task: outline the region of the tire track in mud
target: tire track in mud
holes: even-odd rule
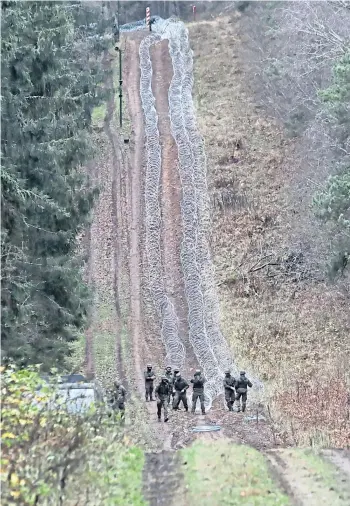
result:
[[[163,452],[146,454],[146,458],[143,476],[144,486],[144,497],[150,506],[169,506],[176,503],[180,506],[186,506],[185,491],[183,484],[182,462],[176,452],[162,451]]]

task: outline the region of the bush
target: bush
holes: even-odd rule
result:
[[[131,447],[123,430],[102,411],[94,409],[83,415],[70,415],[59,400],[55,398],[55,409],[48,409],[56,389],[51,385],[45,385],[38,372],[38,367],[20,370],[13,366],[2,368],[2,439],[3,443],[2,460],[2,498],[4,504],[41,505],[74,503],[79,504],[144,505],[141,490],[141,482],[143,463],[143,454],[141,450]]]

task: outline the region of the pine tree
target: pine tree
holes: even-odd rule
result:
[[[350,141],[350,50],[348,50],[340,60],[334,69],[333,84],[328,88],[319,93],[326,105],[331,127],[331,134],[336,140],[343,154],[343,161],[339,166],[337,174],[328,178],[324,190],[317,193],[314,199],[316,214],[325,221],[331,223],[337,238],[337,245],[338,253],[332,262],[330,271],[334,275],[339,271],[343,273],[348,264],[350,256]]]
[[[43,2],[2,2],[2,249],[2,326],[3,356],[14,358],[18,363],[43,362],[47,368],[54,364],[62,364],[68,351],[67,342],[75,339],[75,330],[83,325],[88,301],[87,290],[82,282],[81,261],[75,255],[77,234],[85,227],[93,204],[95,194],[82,170],[82,166],[91,155],[90,129],[92,108],[103,101],[105,91],[101,85],[102,78],[101,51],[106,45],[103,35],[107,20],[102,20],[100,7],[93,10],[80,2],[61,3]],[[95,22],[93,29],[89,27],[93,18]],[[87,36],[93,31],[96,37]]]

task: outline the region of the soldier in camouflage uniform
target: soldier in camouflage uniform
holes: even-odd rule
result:
[[[155,394],[157,399],[157,409],[158,421],[161,421],[161,411],[163,406],[164,412],[164,422],[168,422],[168,399],[170,395],[171,386],[170,385],[167,377],[162,375],[161,381],[155,390]]]
[[[229,370],[225,370],[225,376],[223,382],[225,396],[225,400],[229,411],[233,411],[233,407],[235,399],[235,383],[236,383],[235,379],[231,374]]]
[[[192,404],[192,408],[191,413],[195,413],[196,406],[197,400],[199,397],[202,413],[203,414],[205,414],[204,397],[204,384],[206,380],[205,379],[201,374],[201,370],[196,370],[194,376],[194,378],[190,380],[193,385]]]
[[[174,370],[172,378],[172,388],[171,395],[174,401],[175,392],[175,390],[174,386],[177,376],[180,372],[179,368],[175,367]]]
[[[164,376],[166,377],[169,384],[169,391],[168,404],[170,404],[171,397],[173,390],[173,376],[172,371],[170,366],[167,366],[166,369],[165,374]]]
[[[182,401],[186,411],[188,411],[188,405],[186,392],[189,387],[189,384],[181,377],[180,373],[178,373],[174,384],[175,394],[173,402],[173,408],[174,410],[178,410],[180,402]]]
[[[153,391],[154,387],[153,388],[153,383],[156,377],[152,369],[152,365],[151,364],[147,364],[147,369],[144,373],[145,383],[145,398],[147,403],[149,397],[150,402],[156,400],[152,398]]]
[[[241,408],[240,405],[240,400],[242,397],[242,412],[244,412],[246,408],[247,394],[247,387],[251,388],[252,384],[249,379],[245,376],[245,372],[241,370],[240,375],[240,376],[237,381],[236,379],[235,386],[236,392],[236,397],[237,409],[239,413]]]
[[[110,406],[115,413],[120,413],[122,421],[124,421],[125,415],[125,407],[126,391],[122,384],[118,381],[115,381],[113,387],[110,391],[108,398],[108,402]]]

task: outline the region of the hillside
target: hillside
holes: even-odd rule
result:
[[[289,29],[313,30],[317,21],[322,37],[325,27],[319,6],[290,7],[297,24],[291,24],[287,3],[199,3],[195,22],[185,4],[152,2],[152,14],[182,13],[186,23],[175,17],[155,21],[151,33],[132,17],[144,10],[138,1],[122,6],[117,37],[111,26],[118,5],[93,2],[89,7],[77,4],[72,15],[67,4],[55,7],[56,18],[46,5],[31,5],[36,24],[20,4],[6,6],[6,42],[13,50],[6,78],[5,194],[6,248],[21,245],[27,256],[6,258],[5,299],[7,333],[5,366],[1,367],[3,402],[3,498],[8,504],[145,506],[202,504],[207,505],[348,505],[350,501],[350,377],[349,304],[347,156],[348,142],[347,36],[337,18],[348,6],[327,6],[333,45],[327,64],[315,65],[302,81],[309,31],[300,50]],[[158,384],[166,366],[177,367],[188,384],[189,411],[169,409],[169,419],[157,416],[157,403],[145,401],[144,371],[151,362]],[[63,404],[52,410],[52,397],[62,371],[80,372],[104,391],[104,400],[74,418]],[[236,379],[243,368],[251,381],[246,411],[229,410],[224,398],[223,377],[228,368]],[[10,26],[16,16],[17,30],[23,22],[23,38],[35,32],[38,58],[27,59],[20,42],[12,42]],[[199,368],[204,376],[205,413],[192,412],[192,379]],[[11,103],[19,103],[17,147],[25,137],[27,151],[10,149]],[[71,46],[79,60],[68,60],[70,91],[57,82]],[[48,65],[56,51],[56,30],[66,45],[56,64]],[[26,63],[21,90],[17,82],[18,61]],[[311,94],[309,102],[295,114],[306,89]],[[37,91],[44,108],[28,107]],[[36,235],[28,234],[26,219],[34,219]],[[39,59],[42,78],[32,82]],[[41,301],[48,297],[49,303],[36,319]],[[289,67],[292,51],[299,63]],[[118,382],[127,390],[122,402]],[[117,409],[110,403],[118,389]],[[84,47],[84,37],[90,42],[91,54]],[[43,182],[38,199],[35,184]],[[283,74],[290,70],[290,85]],[[76,137],[74,124],[82,126]],[[42,140],[49,146],[43,155]],[[72,99],[75,88],[81,95]]]
[[[266,398],[273,421],[283,421],[284,429],[296,443],[306,443],[312,440],[343,446],[349,440],[348,393],[350,343],[349,339],[348,286],[345,280],[332,281],[327,276],[319,253],[328,241],[321,224],[316,221],[310,206],[314,189],[308,185],[309,173],[302,174],[298,154],[303,138],[290,138],[288,130],[261,106],[252,86],[253,74],[252,64],[245,59],[248,43],[244,34],[249,27],[249,19],[235,15],[213,21],[194,24],[189,27],[194,54],[197,109],[199,124],[206,144],[209,184],[211,189],[213,225],[211,239],[221,303],[223,328],[239,363],[254,370],[267,383]],[[259,60],[256,54],[254,72]],[[264,83],[259,83],[261,96]],[[301,183],[305,191],[299,192]],[[338,395],[332,396],[335,387]]]

